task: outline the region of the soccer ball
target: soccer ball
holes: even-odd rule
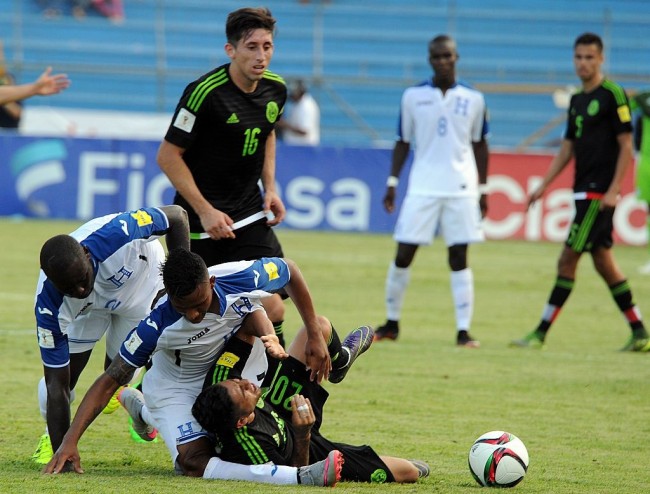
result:
[[[470,471],[475,480],[482,486],[495,487],[512,487],[518,484],[526,474],[529,462],[528,452],[522,441],[513,434],[503,431],[492,431],[482,435],[476,439],[469,452],[468,462]]]

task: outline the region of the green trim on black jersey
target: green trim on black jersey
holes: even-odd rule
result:
[[[263,74],[263,78],[264,78],[278,82],[284,85],[286,85],[286,84],[283,78],[279,75],[275,73],[265,70]]]
[[[623,88],[619,85],[609,80],[605,79],[602,84],[603,88],[604,88],[611,92],[615,98],[617,106],[625,105],[627,101]]]
[[[236,430],[234,434],[235,438],[246,453],[252,464],[263,464],[269,462],[268,458],[263,449],[257,442],[254,437],[248,434],[247,427],[245,426]]]
[[[207,78],[196,86],[188,100],[187,107],[190,111],[196,113],[206,97],[212,90],[228,81],[228,75],[226,69],[224,67]]]
[[[217,384],[222,382],[228,380],[231,368],[229,367],[217,365],[213,372],[212,379],[212,384]]]

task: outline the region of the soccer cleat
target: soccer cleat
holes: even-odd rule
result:
[[[330,383],[338,383],[343,380],[349,369],[358,356],[365,352],[372,344],[374,337],[374,330],[369,326],[361,326],[348,334],[342,343],[342,350],[347,350],[349,357],[347,364],[339,369],[335,369],[330,372],[329,379]]]
[[[430,469],[429,465],[425,462],[421,460],[413,459],[409,460],[407,460],[411,463],[417,468],[418,472],[418,477],[421,478],[428,477],[430,473]]]
[[[332,450],[325,459],[310,465],[304,466],[298,468],[298,474],[299,484],[304,485],[308,485],[322,487],[334,487],[341,478],[341,472],[344,461],[343,454],[337,450]]]
[[[480,348],[480,342],[472,338],[468,331],[462,330],[457,332],[457,343],[456,341],[457,346],[469,348]]]
[[[111,414],[116,410],[119,408],[120,404],[117,398],[117,396],[122,389],[122,387],[119,387],[118,389],[111,398],[106,406],[101,413],[106,414]]]
[[[388,340],[396,340],[398,336],[399,331],[398,322],[387,321],[384,325],[380,326],[375,330],[373,341]]]
[[[48,463],[52,459],[53,455],[53,451],[49,434],[45,432],[40,438],[37,448],[31,458],[35,463],[44,465]]]
[[[516,348],[544,349],[544,340],[546,336],[536,330],[526,335],[520,339],[512,340],[509,346]]]
[[[132,387],[124,387],[118,395],[118,400],[130,415],[130,426],[132,430],[131,434],[133,438],[138,437],[141,441],[150,442],[156,439],[157,431],[154,427],[146,423],[141,416],[141,411],[144,405],[144,397],[140,391]]]
[[[638,337],[632,336],[621,350],[621,351],[640,352],[650,352],[650,340],[647,336],[645,337]]]

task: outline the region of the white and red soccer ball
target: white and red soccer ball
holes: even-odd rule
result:
[[[476,439],[469,452],[468,460],[470,471],[475,480],[482,486],[493,487],[512,487],[518,484],[525,476],[529,463],[528,451],[522,441],[513,434],[503,431],[492,431],[482,435]]]

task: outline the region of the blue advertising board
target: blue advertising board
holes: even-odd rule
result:
[[[30,137],[6,133],[0,136],[0,216],[12,215],[83,220],[115,212],[172,203],[174,190],[155,162],[159,141],[41,137]],[[382,201],[390,165],[390,151],[383,149],[365,149],[287,146],[278,143],[276,174],[278,191],[288,212],[283,226],[287,228],[371,232],[392,232],[396,217],[383,211]],[[404,179],[398,192],[403,197],[405,185]]]

